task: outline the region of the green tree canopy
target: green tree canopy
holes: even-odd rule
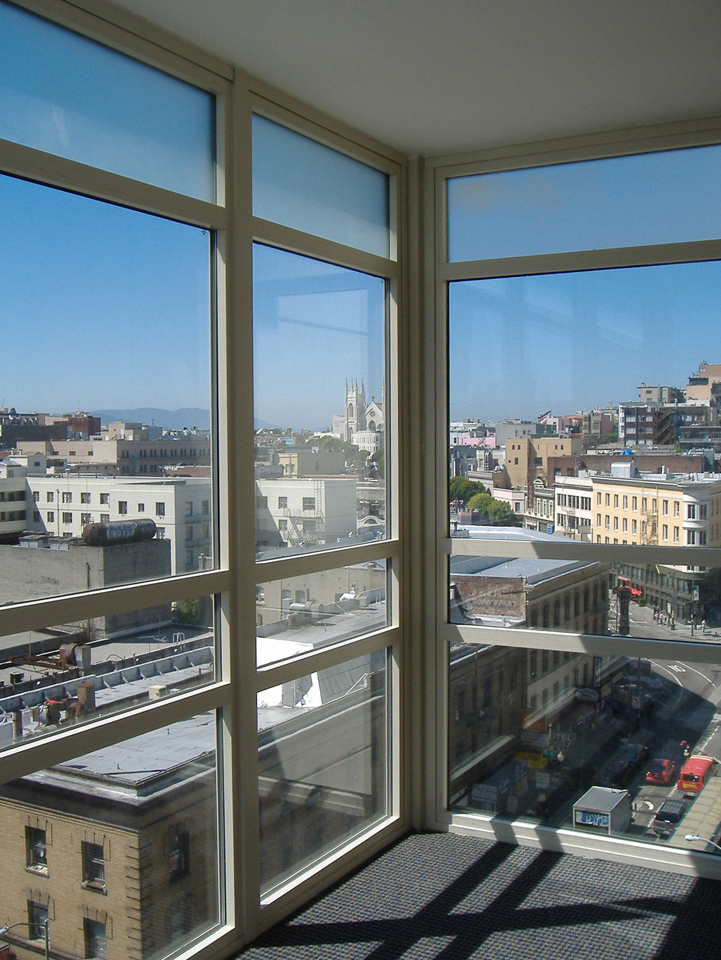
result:
[[[475,495],[486,493],[486,487],[481,483],[476,481],[472,481],[460,476],[456,476],[451,479],[449,483],[449,489],[450,501],[458,500],[466,504]]]
[[[517,525],[518,520],[508,503],[496,500],[487,492],[475,494],[469,501],[468,506],[469,510],[479,511],[483,522],[495,525]]]

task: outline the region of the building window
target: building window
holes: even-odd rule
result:
[[[166,513],[166,506],[164,502],[156,502],[155,506],[155,510],[156,516],[161,517],[165,517]]]
[[[156,527],[156,539],[165,539],[166,532],[165,527]]]
[[[637,534],[638,523],[637,520],[633,519],[632,522],[632,528],[631,530],[632,534]]]
[[[638,501],[636,496],[632,496],[632,509],[633,511],[637,511],[637,505]]]
[[[678,526],[674,526],[673,533],[673,542],[675,543],[679,543],[680,541],[680,529]]]
[[[619,505],[619,498],[618,494],[614,494],[613,501],[613,507],[617,509]]]
[[[663,523],[662,528],[662,539],[664,540],[668,540],[668,525]]]
[[[34,491],[33,494],[33,500],[34,502],[38,502],[40,498],[40,494],[39,491]]]
[[[193,516],[193,503],[189,501],[185,503],[185,514],[187,518]]]
[[[673,514],[674,518],[679,518],[680,516],[680,503],[676,500],[673,505]]]
[[[280,518],[278,522],[278,528],[280,532],[286,532],[288,528],[288,523],[287,519]]]
[[[145,504],[143,503],[138,503],[137,508],[137,513],[141,513],[145,512]]]
[[[96,920],[85,918],[83,922],[84,926],[84,934],[85,958],[96,960],[104,960],[107,956],[107,943],[106,924]]]
[[[110,521],[110,514],[102,513],[100,515],[100,522],[103,523],[109,523]]]
[[[110,493],[100,493],[100,505],[109,505],[110,501]]]
[[[669,501],[665,499],[663,500],[662,501],[662,510],[663,516],[668,516],[669,512]]]
[[[605,505],[606,507],[610,507],[610,494],[606,492],[605,497]]]
[[[55,519],[55,512],[53,511],[48,511],[47,514],[47,522],[50,523],[54,523]]]
[[[128,515],[128,501],[118,501],[118,513],[121,515]]]
[[[91,496],[90,492],[81,492],[80,496],[80,500],[81,504],[91,504]]]
[[[40,940],[45,938],[45,934],[46,924],[48,920],[49,912],[48,906],[32,901],[27,901],[29,940]]]
[[[208,515],[209,513],[209,500],[203,500],[201,504],[201,511],[203,515]]]
[[[68,504],[72,503],[72,492],[66,492],[62,492],[62,504]]]
[[[39,828],[25,827],[26,861],[27,868],[47,875],[48,870],[47,857],[46,831]]]
[[[105,889],[105,858],[103,845],[84,841],[81,844],[81,850],[83,877],[83,885],[95,889]]]
[[[52,491],[47,491],[46,496],[46,502],[50,503],[54,502],[54,492]]]
[[[623,495],[622,502],[623,509],[628,509],[628,497],[627,495]]]
[[[288,505],[288,502],[287,497],[279,497],[278,500],[278,509],[287,509]]]
[[[190,839],[188,831],[183,831],[174,834],[170,844],[170,851],[168,859],[169,877],[171,883],[180,879],[188,874],[190,869],[189,858]]]
[[[696,519],[696,505],[690,502],[687,506],[687,519],[694,520]]]
[[[81,513],[81,525],[84,526],[90,524],[92,521],[92,515],[89,513]]]
[[[62,512],[62,524],[72,524],[73,515],[69,512]]]
[[[302,507],[303,511],[308,511],[315,510],[316,506],[316,501],[314,497],[303,497],[302,502]]]

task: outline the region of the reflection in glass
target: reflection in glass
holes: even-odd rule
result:
[[[261,845],[261,884],[266,891],[382,818],[389,812],[387,726],[386,651],[382,650],[258,693]]]
[[[383,628],[387,625],[387,577],[385,560],[378,560],[256,585],[257,663],[261,665],[281,660]]]
[[[215,200],[214,98],[209,94],[95,42],[9,4],[0,3],[0,137],[50,153],[211,202]]]
[[[213,564],[211,395],[210,244],[206,231],[12,178],[0,176],[0,204],[4,212],[0,234],[0,327],[14,344],[5,387],[8,406],[0,409],[0,445],[4,453],[0,467],[0,602],[14,602],[163,577],[204,568]],[[160,356],[169,375],[158,376]],[[21,315],[23,336],[14,336]]]
[[[389,257],[389,176],[384,173],[262,116],[253,115],[253,215],[384,257]]]
[[[470,417],[501,425],[495,433],[495,447],[480,443],[478,452],[502,450],[508,454],[511,466],[524,466],[525,450],[506,450],[507,442],[523,442],[532,435],[542,438],[565,432],[569,441],[617,442],[607,453],[622,453],[627,436],[620,428],[630,419],[647,429],[627,437],[632,448],[662,446],[671,455],[677,442],[683,451],[712,446],[721,440],[716,421],[720,357],[714,357],[717,318],[721,312],[721,264],[716,261],[572,273],[456,282],[450,284],[450,421],[459,424]],[[557,456],[554,439],[549,450],[536,453],[543,463],[531,462],[532,480],[546,478],[547,456]],[[619,402],[643,408],[643,422],[638,421],[641,410],[619,425]],[[654,417],[666,417],[679,404],[669,423],[654,423]],[[676,470],[674,461],[659,461],[654,472],[661,466]],[[551,464],[565,477],[565,464]],[[579,447],[565,452],[573,456],[584,451]],[[687,472],[700,472],[696,464]]]
[[[91,721],[156,700],[179,695],[211,683],[215,678],[214,610],[213,597],[204,597],[72,623],[68,623],[0,638],[0,750],[7,749],[27,738],[47,735],[73,724]]]
[[[471,644],[455,644],[450,647],[449,788],[452,810],[573,828],[687,849],[686,833],[718,840],[721,823],[721,777],[717,776],[719,740],[714,721],[721,677],[716,665],[674,660],[651,660]],[[710,756],[710,762],[692,759]]]
[[[216,723],[213,714],[202,714],[21,778],[0,787],[0,851],[5,879],[0,889],[0,914],[9,924],[20,923],[7,936],[16,949],[44,936],[43,919],[49,919],[50,953],[70,957],[148,958],[165,956],[210,929],[219,921],[216,756]]]
[[[256,541],[259,556],[373,540],[386,536],[385,474],[386,428],[388,413],[385,401],[385,283],[382,279],[257,244],[254,257],[254,322],[256,462]]]
[[[449,233],[449,261],[492,259],[582,250],[636,246],[719,238],[721,234],[721,207],[717,201],[721,180],[718,145],[485,174],[453,178],[448,183]]]

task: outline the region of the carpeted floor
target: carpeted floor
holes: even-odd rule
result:
[[[721,960],[721,883],[448,834],[410,835],[310,906],[265,933],[241,954],[242,960],[425,960],[650,960]]]

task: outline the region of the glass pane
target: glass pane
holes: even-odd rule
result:
[[[384,257],[389,257],[389,179],[386,174],[261,116],[253,115],[253,215]]]
[[[693,848],[715,852],[707,840],[717,840],[721,818],[721,779],[717,774],[720,741],[716,720],[718,665],[686,661],[630,659],[621,655],[601,657],[486,645],[458,644],[450,647],[449,788],[453,810],[535,822],[690,849],[686,834],[704,837]]]
[[[450,362],[449,487],[451,531],[463,537],[494,527],[519,528],[593,543],[721,547],[721,481],[717,459],[721,453],[721,363],[703,360],[700,344],[713,347],[721,304],[721,263],[710,262],[451,283],[450,296]]]
[[[46,923],[51,956],[127,958],[159,958],[185,946],[219,923],[216,746],[216,726],[214,714],[203,714],[68,761],[0,786],[0,845],[5,881],[0,889],[0,914],[11,929],[4,939],[28,957],[41,953]]]
[[[389,813],[388,754],[388,707],[386,687],[386,650],[382,650],[258,693],[261,847],[261,884],[265,892],[353,837]]]
[[[0,324],[9,350],[0,417],[0,551],[2,555],[0,602],[12,602],[194,571],[213,563],[211,395],[210,242],[207,231],[7,177],[0,177],[0,288]]]
[[[5,139],[207,201],[215,201],[214,97],[207,93],[108,48],[8,4],[0,3],[0,137]]]
[[[257,661],[261,665],[285,659],[377,630],[387,626],[387,576],[385,559],[259,584],[256,589]]]
[[[61,624],[0,638],[0,751],[28,737],[45,736],[74,723],[89,722],[159,699],[173,697],[215,681],[214,602],[210,596],[140,610],[104,616],[80,622]]]
[[[259,557],[277,554],[373,540],[386,537],[385,465],[387,409],[385,399],[385,283],[382,279],[258,244],[254,256],[254,328],[256,464],[256,538]]]
[[[456,261],[498,258],[721,238],[721,146],[710,146],[453,178],[448,181],[449,260]]]

